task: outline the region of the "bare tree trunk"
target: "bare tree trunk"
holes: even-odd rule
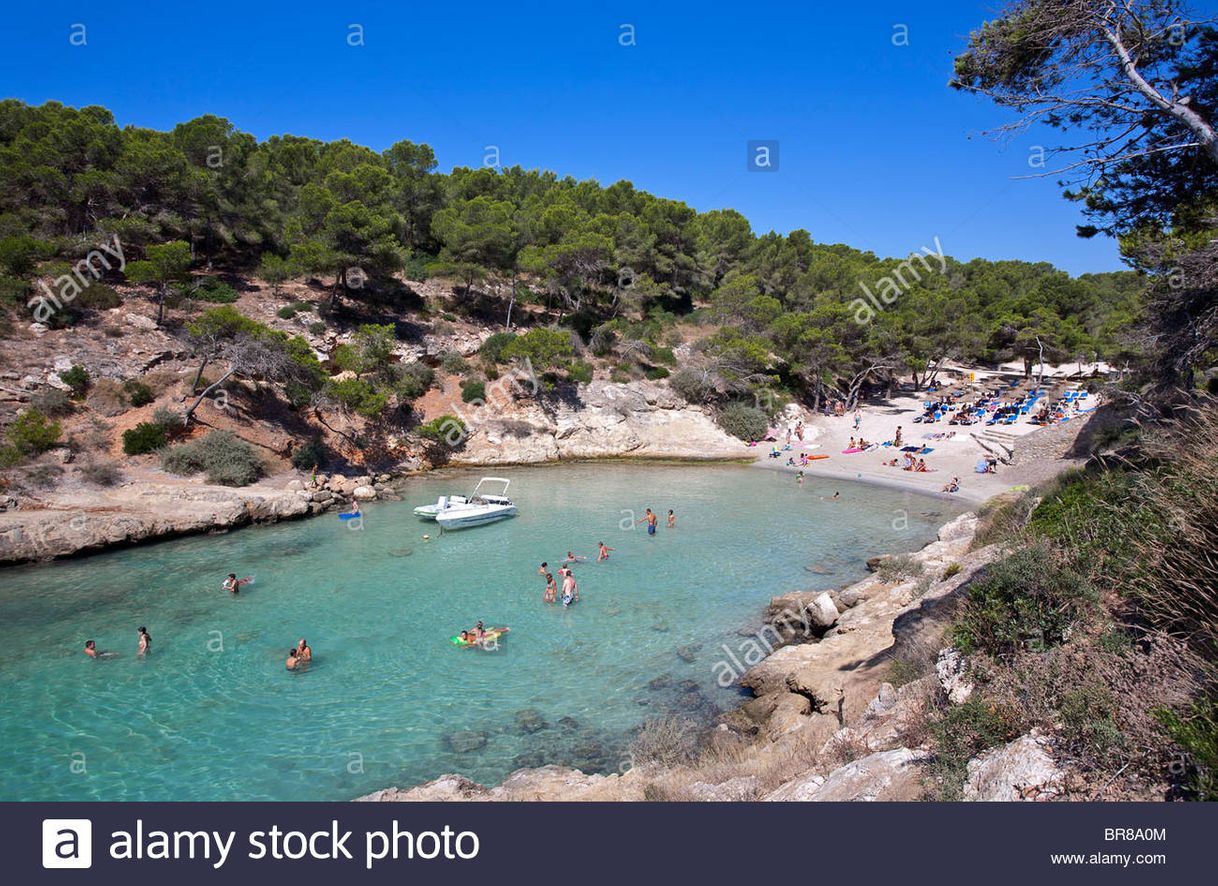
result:
[[[210,355],[205,355],[202,360],[195,377],[190,388],[191,395],[195,393],[201,380],[206,367],[210,360]]]
[[[505,324],[505,329],[511,329],[511,318],[517,291],[517,278],[514,272],[511,281],[511,286],[509,302]]]
[[[206,387],[186,410],[183,416],[183,425],[186,426],[189,422],[193,414],[205,398],[231,376],[235,373],[235,368],[229,368],[219,379]]]
[[[158,314],[156,323],[159,328],[163,323],[165,302],[167,285],[163,283],[159,287],[158,308]]]

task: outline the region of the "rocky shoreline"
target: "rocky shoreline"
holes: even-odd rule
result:
[[[0,500],[0,565],[45,561],[184,535],[223,531],[246,525],[306,517],[358,500],[396,499],[393,482],[434,469],[425,461],[414,457],[393,472],[357,476],[321,475],[314,484],[297,474],[285,483],[281,478],[241,488],[207,485],[190,481],[132,482],[113,488],[82,488],[46,495],[35,501]],[[459,467],[533,465],[574,460],[626,459],[656,461],[747,461],[749,449],[718,427],[706,411],[685,402],[664,385],[648,382],[629,385],[597,381],[587,386],[578,403],[529,401],[509,406],[501,404],[479,406],[465,419],[473,431],[463,447],[442,466]]]
[[[748,666],[738,681],[755,696],[721,717],[706,742],[715,749],[711,762],[702,759],[681,763],[638,762],[619,774],[599,775],[559,766],[518,769],[494,787],[478,784],[459,774],[446,774],[414,788],[392,787],[358,798],[362,801],[545,801],[740,800],[788,801],[917,800],[925,795],[924,765],[932,758],[923,727],[928,704],[964,702],[972,690],[959,657],[945,646],[944,633],[963,591],[1000,553],[996,546],[975,547],[978,517],[969,512],[943,525],[936,540],[911,555],[899,555],[903,575],[882,569],[848,587],[826,592],[797,592],[773,598],[766,610],[765,627],[756,634],[760,660],[741,643],[741,657]],[[969,800],[1051,799],[1060,793],[1062,778],[1039,735],[1027,735],[970,761],[962,795]],[[933,665],[933,674],[896,687],[893,662],[920,659]]]

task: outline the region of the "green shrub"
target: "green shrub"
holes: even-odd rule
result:
[[[90,376],[87,370],[79,365],[74,365],[69,369],[59,374],[60,380],[67,384],[71,390],[73,397],[78,399],[84,396],[88,389],[90,382]]]
[[[601,358],[609,357],[613,352],[618,337],[616,331],[606,326],[602,326],[594,330],[589,340],[589,348],[594,355]]]
[[[326,322],[318,320],[308,324],[307,329],[310,334],[317,336],[324,334],[328,328]]]
[[[963,783],[967,774],[967,764],[970,759],[985,750],[1009,742],[1022,733],[1022,725],[1016,712],[1004,706],[994,705],[975,697],[959,705],[949,706],[931,727],[935,742],[935,754],[930,767],[931,774],[939,786],[939,800],[961,800]]]
[[[1213,699],[1205,699],[1194,704],[1185,717],[1165,707],[1154,710],[1155,717],[1185,754],[1185,769],[1183,773],[1185,784],[1194,799],[1202,801],[1218,801],[1218,708]]]
[[[619,367],[616,367],[611,370],[610,379],[613,383],[622,384],[627,384],[633,380],[633,376],[627,371]]]
[[[648,368],[645,373],[646,378],[655,381],[661,380],[669,377],[670,371],[666,368],[662,366],[654,366]]]
[[[488,337],[480,347],[479,354],[492,363],[496,364],[504,362],[503,351],[518,337],[514,332],[496,332]]]
[[[130,402],[131,406],[138,408],[153,402],[155,398],[150,387],[137,379],[128,379],[123,384],[123,390]]]
[[[1040,651],[1063,643],[1077,621],[1091,610],[1098,598],[1094,588],[1045,543],[1038,543],[1024,548],[988,567],[983,576],[970,585],[959,617],[952,629],[953,642],[962,652],[983,651],[996,656],[1027,649]]]
[[[688,402],[699,405],[710,402],[715,396],[717,392],[714,376],[707,372],[687,367],[679,370],[671,376],[669,383],[673,390]]]
[[[7,432],[7,438],[10,445],[22,456],[31,457],[41,454],[54,446],[59,442],[62,432],[62,428],[59,422],[50,420],[42,412],[32,408],[21,413],[10,425]]]
[[[466,379],[461,382],[462,400],[467,403],[471,403],[476,401],[481,403],[485,402],[486,391],[484,382],[473,379]]]
[[[277,314],[281,319],[288,320],[293,319],[297,314],[307,312],[312,310],[313,306],[306,302],[297,301],[289,305],[282,306],[278,309]]]
[[[130,429],[123,432],[122,437],[123,450],[125,454],[133,456],[149,453],[163,448],[167,442],[166,432],[160,425],[153,422],[143,422]]]
[[[228,486],[245,486],[257,480],[263,473],[263,466],[256,452],[251,445],[228,431],[213,431],[202,438],[170,448],[162,454],[162,467],[169,472],[184,475],[205,472],[209,483]]]
[[[408,364],[398,364],[395,370],[393,382],[396,393],[402,400],[411,401],[419,398],[429,390],[434,382],[434,373],[432,369],[424,364],[416,362]]]
[[[184,416],[180,413],[163,406],[155,409],[150,423],[159,427],[168,438],[184,429]]]
[[[440,359],[440,368],[447,373],[454,374],[460,374],[466,372],[469,367],[467,362],[461,354],[455,351],[446,351]]]
[[[446,414],[438,417],[431,421],[419,426],[416,430],[419,436],[434,443],[456,449],[466,440],[467,428],[464,422],[458,417]]]
[[[568,369],[567,376],[570,381],[579,384],[586,384],[592,382],[594,375],[594,371],[591,364],[583,361],[577,361]]]
[[[83,289],[73,303],[83,309],[98,311],[114,309],[122,306],[123,300],[120,294],[111,287],[99,282],[95,282]]]
[[[315,438],[305,442],[293,450],[291,456],[291,463],[299,470],[310,470],[315,465],[320,465],[325,463],[328,454],[324,445],[320,440]]]
[[[188,291],[189,297],[199,301],[216,304],[231,304],[238,301],[239,295],[235,289],[227,284],[215,278],[208,278],[197,283]]]
[[[651,356],[653,360],[668,366],[677,366],[677,361],[674,353],[671,348],[657,346],[653,348]]]
[[[1119,709],[1117,699],[1110,689],[1101,685],[1085,685],[1065,693],[1058,704],[1062,725],[1062,736],[1073,745],[1084,747],[1088,755],[1102,755],[1125,744],[1125,738],[1117,724]]]
[[[336,380],[333,379],[326,383],[325,389],[327,393],[342,405],[370,418],[379,416],[388,402],[388,396],[385,392],[379,391],[368,381],[358,378]]]
[[[11,307],[17,307],[26,308],[29,300],[31,287],[28,281],[15,277],[0,274],[0,305],[7,305]]]
[[[57,388],[47,387],[34,394],[31,398],[31,407],[47,416],[54,417],[62,417],[72,414],[75,408],[67,393]]]
[[[962,565],[958,562],[952,562],[946,566],[941,576],[941,580],[946,580],[951,578],[958,574],[962,571]]]
[[[769,426],[769,422],[765,413],[755,407],[740,403],[730,403],[722,408],[717,417],[718,424],[728,433],[740,439],[750,441],[763,439]]]

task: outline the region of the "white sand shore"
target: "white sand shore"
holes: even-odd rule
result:
[[[1023,420],[1002,430],[1017,436],[1016,459],[1012,465],[999,464],[996,474],[976,474],[975,467],[987,452],[971,434],[980,435],[985,425],[951,426],[945,420],[926,425],[912,423],[922,412],[923,395],[902,395],[878,405],[863,406],[859,430],[855,430],[853,413],[841,417],[804,414],[805,440],[802,447],[797,439],[778,459],[768,458],[772,443],[760,443],[756,449],[758,467],[797,474],[801,469],[809,479],[866,482],[920,493],[980,502],[1016,487],[1040,483],[1069,468],[1081,465],[1083,460],[1063,456],[1086,421],[1081,419],[1042,429]],[[906,445],[924,444],[934,450],[923,456],[930,471],[926,473],[911,472],[881,464],[901,453],[888,446],[866,452],[843,454],[852,436],[879,443],[892,440],[899,425]],[[960,489],[956,494],[944,494],[941,489],[954,477],[959,477]],[[830,456],[798,467],[799,453]],[[925,439],[923,435],[955,431],[955,436],[947,440]],[[797,466],[786,466],[786,460],[794,455]],[[833,488],[826,487],[822,494],[832,494]]]

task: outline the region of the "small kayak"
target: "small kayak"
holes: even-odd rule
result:
[[[347,513],[343,513],[338,515],[339,520],[349,520],[358,518],[363,516],[362,513],[354,514]]]
[[[509,627],[501,627],[490,629],[485,631],[483,643],[495,641],[510,631]],[[458,635],[450,636],[450,642],[455,646],[465,648],[480,645],[477,643],[464,640]]]

